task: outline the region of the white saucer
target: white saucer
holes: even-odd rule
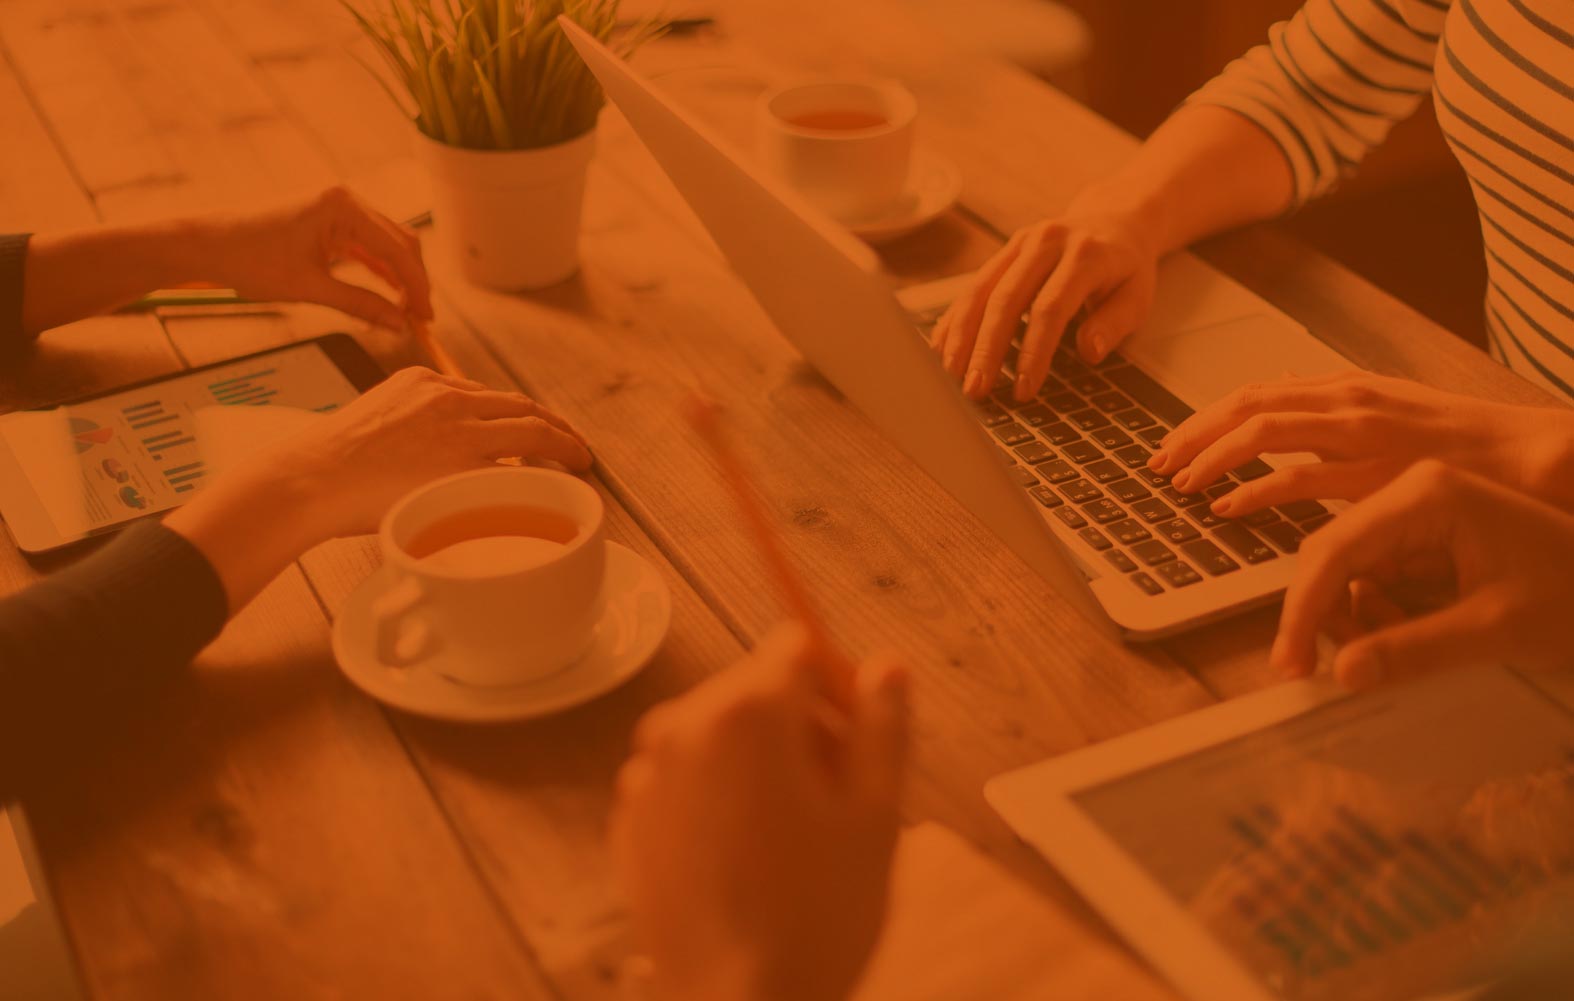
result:
[[[962,186],[961,173],[954,163],[936,153],[920,149],[915,151],[907,191],[896,205],[879,216],[843,223],[854,235],[872,244],[887,242],[908,234],[932,221],[950,209],[960,197]]]
[[[390,572],[383,567],[361,584],[346,602],[331,632],[333,651],[340,668],[353,684],[375,699],[407,712],[437,719],[466,722],[494,722],[526,720],[552,714],[590,701],[629,680],[647,663],[661,645],[670,624],[671,602],[668,586],[645,559],[622,545],[608,541],[603,613],[589,650],[579,660],[550,676],[513,687],[473,686],[452,679],[443,672],[443,655],[437,654],[431,661],[406,668],[388,666],[377,660],[370,606],[388,584]]]

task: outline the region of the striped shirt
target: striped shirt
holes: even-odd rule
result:
[[[1485,309],[1493,355],[1532,381],[1574,399],[1574,3],[1569,0],[1309,0],[1293,19],[1272,27],[1268,43],[1251,50],[1193,96],[1190,101],[1230,108],[1257,123],[1281,146],[1293,172],[1297,205],[1330,190],[1385,138],[1393,123],[1413,113],[1430,90],[1442,131],[1471,181],[1483,232],[1488,280]]]

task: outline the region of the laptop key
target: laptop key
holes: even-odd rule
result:
[[[1019,486],[1030,487],[1038,484],[1040,479],[1031,471],[1024,467],[1018,466],[1008,470]]]
[[[1002,449],[997,448],[996,453],[1002,464],[1008,467],[1017,465],[1016,457],[1012,452]]]
[[[1090,401],[1097,408],[1107,413],[1111,413],[1132,408],[1132,401],[1121,393],[1114,391],[1110,391],[1093,396]]]
[[[1103,493],[1099,488],[1086,479],[1080,477],[1057,486],[1065,498],[1075,504],[1082,504],[1102,497]]]
[[[1152,495],[1148,488],[1135,479],[1128,478],[1111,483],[1108,487],[1108,492],[1124,503],[1130,503],[1134,501],[1152,497]]]
[[[1089,476],[1100,484],[1108,484],[1118,480],[1127,478],[1127,471],[1113,460],[1105,458],[1087,465],[1084,471],[1084,475]]]
[[[1141,370],[1129,365],[1108,370],[1103,374],[1107,380],[1121,390],[1154,415],[1172,426],[1177,425],[1193,415],[1193,410]]]
[[[1113,414],[1114,420],[1129,431],[1137,431],[1156,426],[1156,420],[1143,409],[1133,407]]]
[[[976,406],[978,418],[986,427],[994,427],[1009,422],[1012,418],[1010,414],[992,403],[987,402]]]
[[[1152,538],[1152,533],[1138,521],[1132,518],[1127,518],[1108,525],[1106,529],[1115,539],[1123,545],[1129,546]]]
[[[1157,566],[1155,570],[1167,583],[1176,588],[1180,588],[1198,583],[1202,578],[1190,565],[1181,560],[1177,560]]]
[[[1137,475],[1150,485],[1156,487],[1161,488],[1169,485],[1171,481],[1171,477],[1167,475],[1158,473],[1145,466],[1137,469]]]
[[[1065,501],[1048,486],[1041,484],[1029,488],[1029,493],[1044,507],[1051,509],[1060,507]]]
[[[1260,533],[1283,552],[1292,554],[1297,552],[1304,537],[1301,531],[1297,527],[1286,521],[1279,521],[1261,528]]]
[[[1240,569],[1240,565],[1210,540],[1203,537],[1184,544],[1181,548],[1184,554],[1191,559],[1209,575],[1218,576]]]
[[[1202,528],[1214,528],[1224,523],[1228,520],[1213,513],[1207,505],[1199,505],[1185,510],[1186,514]]]
[[[1085,401],[1075,393],[1065,392],[1048,398],[1042,401],[1054,410],[1062,414],[1083,409],[1086,405]]]
[[[1104,554],[1106,560],[1118,570],[1124,573],[1129,573],[1137,570],[1137,564],[1125,553],[1118,549],[1111,549]]]
[[[1273,471],[1272,467],[1259,458],[1253,458],[1232,471],[1237,478],[1243,481],[1247,481],[1257,479],[1267,475]]]
[[[1130,547],[1133,554],[1147,566],[1157,566],[1174,559],[1175,555],[1163,542],[1157,539],[1150,539]]]
[[[1089,526],[1079,531],[1078,535],[1083,541],[1093,548],[1101,551],[1111,549],[1113,544],[1094,527]]]
[[[1250,526],[1258,528],[1274,523],[1280,520],[1277,512],[1270,508],[1264,508],[1241,517],[1239,520]]]
[[[1069,422],[1086,431],[1110,425],[1109,419],[1101,412],[1095,409],[1089,408],[1068,414],[1066,418]]]
[[[1104,458],[1103,453],[1092,443],[1085,441],[1078,441],[1065,446],[1061,449],[1062,455],[1080,464],[1087,464]]]
[[[1032,403],[1017,410],[1016,419],[1021,422],[1033,427],[1039,427],[1056,421],[1057,419],[1053,412],[1041,404]]]
[[[1248,564],[1256,564],[1277,558],[1277,553],[1243,525],[1235,522],[1228,522],[1214,530],[1214,536]]]
[[[1041,399],[1047,399],[1050,397],[1068,392],[1068,387],[1053,375],[1047,375],[1043,384],[1040,389],[1039,395]]]
[[[1147,595],[1154,596],[1163,594],[1163,587],[1152,577],[1148,573],[1139,572],[1130,575],[1129,580]]]
[[[1131,505],[1133,511],[1137,513],[1143,520],[1151,524],[1166,521],[1175,517],[1175,511],[1158,498],[1150,498],[1145,500],[1137,501]]]
[[[1162,439],[1169,433],[1167,428],[1161,425],[1154,425],[1140,428],[1136,432],[1137,438],[1150,448],[1157,449],[1161,447]]]
[[[1054,514],[1071,529],[1081,529],[1087,526],[1087,521],[1075,508],[1062,506],[1054,510]]]
[[[1033,432],[1013,421],[992,429],[995,436],[1006,445],[1012,446],[1024,443],[1034,439]]]
[[[1126,512],[1112,501],[1107,498],[1100,498],[1082,506],[1085,515],[1098,524],[1105,524],[1122,520],[1126,518]]]
[[[1183,508],[1205,503],[1209,500],[1206,495],[1201,493],[1182,493],[1172,485],[1161,487],[1160,493],[1169,503]]]
[[[1308,521],[1322,516],[1329,513],[1326,507],[1314,500],[1299,500],[1278,505],[1278,509],[1281,514],[1296,522]]]
[[[1064,341],[1060,348],[1051,358],[1051,371],[1065,379],[1069,379],[1090,374],[1090,370],[1065,349]]]
[[[1226,480],[1226,481],[1212,485],[1204,491],[1210,500],[1216,500],[1232,492],[1238,488],[1240,484],[1234,481]]]
[[[1125,466],[1131,469],[1144,468],[1151,456],[1150,452],[1139,444],[1130,444],[1115,450],[1115,454]]]
[[[1155,534],[1166,539],[1172,543],[1179,544],[1200,538],[1201,534],[1196,528],[1186,521],[1178,518],[1155,524],[1153,530]]]
[[[1113,424],[1089,431],[1089,437],[1100,444],[1104,448],[1111,451],[1134,444],[1131,437],[1118,427]]]
[[[1037,465],[1034,471],[1043,480],[1052,484],[1059,484],[1076,478],[1080,475],[1078,471],[1068,463],[1062,460],[1055,460]]]
[[[1301,524],[1300,528],[1306,534],[1311,534],[1327,524],[1333,520],[1335,516],[1332,512],[1328,514]]]
[[[1097,375],[1088,372],[1083,375],[1074,375],[1066,378],[1066,382],[1073,390],[1086,396],[1090,396],[1110,390],[1109,383]]]
[[[1041,442],[1031,441],[1025,444],[1016,446],[1014,450],[1023,461],[1030,464],[1038,464],[1054,458],[1056,454]]]
[[[1080,434],[1062,421],[1056,421],[1040,428],[1039,433],[1053,445],[1059,447],[1081,440]]]

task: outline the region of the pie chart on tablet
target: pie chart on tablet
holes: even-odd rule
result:
[[[69,421],[69,430],[73,437],[76,450],[79,454],[86,452],[96,445],[103,445],[113,438],[113,430],[85,418],[71,417]]]

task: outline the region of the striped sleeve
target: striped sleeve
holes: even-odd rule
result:
[[[1189,98],[1187,103],[1226,107],[1246,117],[1267,132],[1282,149],[1294,175],[1296,205],[1326,193],[1357,168],[1367,154],[1384,140],[1394,124],[1413,113],[1431,86],[1434,60],[1450,0],[1309,0],[1292,19],[1272,26],[1268,42],[1249,51]]]

